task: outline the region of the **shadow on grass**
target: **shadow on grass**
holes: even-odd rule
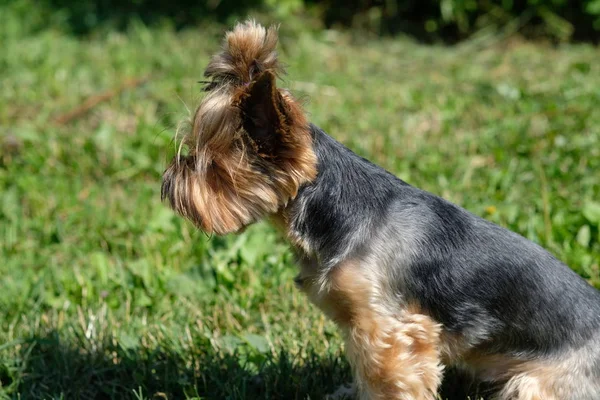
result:
[[[21,365],[14,369],[4,367],[0,373],[0,380],[3,388],[12,387],[13,396],[19,393],[21,399],[178,399],[187,398],[222,399],[323,399],[325,394],[334,392],[340,385],[351,381],[349,365],[337,354],[326,358],[309,351],[302,358],[283,352],[275,356],[264,356],[259,360],[240,355],[219,353],[213,350],[203,352],[198,349],[183,352],[167,347],[124,349],[115,343],[103,345],[101,349],[83,350],[60,340],[56,331],[44,337],[34,337],[20,348]],[[480,389],[468,378],[449,370],[443,386],[442,399],[463,400]]]

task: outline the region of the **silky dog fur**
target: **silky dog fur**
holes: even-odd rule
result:
[[[175,211],[206,232],[221,235],[237,231],[265,217],[283,231],[297,255],[300,272],[296,280],[297,286],[338,325],[345,339],[347,355],[353,371],[359,399],[427,400],[436,398],[445,366],[464,368],[483,380],[501,385],[494,398],[505,400],[600,400],[600,293],[547,251],[519,235],[476,216],[446,200],[416,188],[357,155],[308,122],[300,104],[285,90],[277,87],[277,77],[283,73],[276,54],[277,30],[247,21],[226,34],[223,50],[212,58],[204,74],[209,80],[205,95],[194,116],[189,133],[183,138],[181,149],[163,175],[162,196]]]

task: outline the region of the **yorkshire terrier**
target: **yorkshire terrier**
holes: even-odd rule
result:
[[[390,173],[353,153],[308,120],[301,106],[288,90],[277,87],[277,77],[284,73],[276,54],[277,30],[250,21],[238,25],[225,36],[223,51],[212,58],[205,72],[207,91],[193,118],[190,131],[181,142],[187,153],[179,152],[164,172],[161,195],[177,213],[192,221],[200,230],[220,235],[236,232],[265,217],[284,232],[297,255],[300,271],[295,283],[343,332],[347,356],[353,372],[357,397],[363,399],[435,400],[445,367],[458,367],[469,371],[482,380],[500,385],[494,398],[505,400],[600,400],[600,292],[545,250],[517,234],[485,220],[441,198],[407,184]]]

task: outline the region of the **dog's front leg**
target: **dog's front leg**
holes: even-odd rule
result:
[[[387,300],[385,290],[373,280],[369,273],[369,268],[351,263],[346,263],[329,272],[325,284],[319,285],[303,285],[303,289],[308,293],[310,299],[329,315],[344,332],[347,356],[352,368],[360,400],[432,400],[436,398],[442,375],[439,349],[440,335],[440,326],[428,316],[419,313],[402,304]]]
[[[403,313],[397,316],[384,316],[374,312],[369,315],[365,315],[346,330],[346,352],[353,370],[359,395],[361,400],[431,400],[436,398],[438,388],[441,382],[442,368],[440,363],[438,347],[439,329],[428,317],[416,314]]]

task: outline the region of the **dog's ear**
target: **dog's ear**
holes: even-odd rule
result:
[[[243,128],[247,133],[259,155],[263,157],[272,157],[277,156],[278,150],[286,136],[290,134],[288,108],[282,96],[277,89],[275,75],[269,70],[258,75],[250,84],[242,96],[239,104],[241,111]]]

